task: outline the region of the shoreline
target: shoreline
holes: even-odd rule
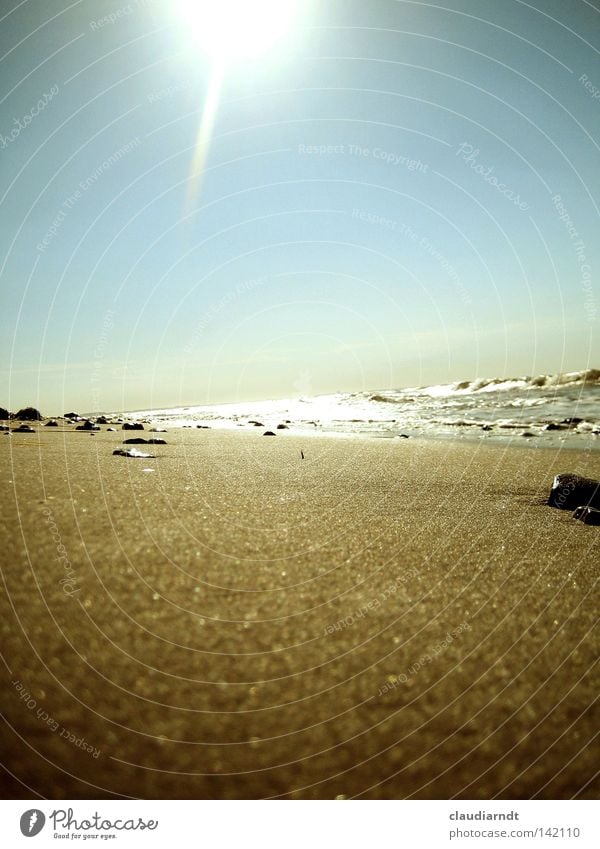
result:
[[[453,442],[466,445],[475,445],[483,447],[499,445],[508,448],[557,451],[567,450],[587,454],[593,454],[600,451],[600,439],[591,434],[586,445],[576,444],[576,435],[585,438],[583,434],[568,434],[567,438],[556,435],[553,440],[535,434],[527,438],[522,433],[511,436],[494,433],[485,434],[464,432],[465,433],[390,433],[369,431],[315,430],[297,428],[292,422],[283,430],[277,430],[276,426],[263,425],[262,430],[246,423],[226,425],[212,424],[182,425],[156,420],[125,418],[126,423],[138,421],[143,424],[146,437],[158,426],[171,434],[187,431],[211,431],[219,433],[234,433],[258,436],[263,436],[263,431],[275,428],[274,435],[284,439],[292,438],[313,440],[314,438],[372,440],[400,442],[410,439],[413,443],[424,442]],[[47,421],[61,420],[65,417],[43,417],[41,421],[25,422],[36,428],[41,432],[45,432]],[[59,424],[51,429],[53,433],[66,433],[76,432],[76,425]],[[107,426],[115,426],[117,435],[122,432],[122,421],[115,421]],[[11,433],[17,426],[17,421],[5,420]],[[80,422],[94,421],[94,416],[81,416]],[[106,424],[95,434],[106,433]]]

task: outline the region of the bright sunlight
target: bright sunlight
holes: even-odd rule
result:
[[[263,53],[290,31],[299,6],[299,0],[177,0],[177,9],[183,23],[202,49],[212,56],[218,64],[229,64],[236,61],[255,57]]]

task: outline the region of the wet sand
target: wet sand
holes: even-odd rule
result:
[[[434,441],[301,437],[286,433],[265,439],[260,432],[170,431],[167,445],[147,447],[157,458],[143,461],[111,456],[129,434],[39,428],[37,434],[0,435],[2,611],[4,798],[336,798],[594,798],[598,796],[596,735],[598,679],[597,595],[600,531],[543,504],[555,473],[571,471],[599,478],[600,454]]]

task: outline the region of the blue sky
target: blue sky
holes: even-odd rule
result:
[[[4,5],[0,27],[0,329],[2,344],[0,407],[33,403],[47,413],[158,407],[417,385],[470,378],[566,371],[598,365],[600,150],[600,9],[593,2],[453,0],[440,4],[392,1],[303,3],[295,30],[266,54],[228,68],[202,178],[189,179],[212,68],[168,2],[26,2]]]

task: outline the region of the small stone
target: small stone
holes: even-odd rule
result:
[[[265,431],[263,435],[264,436],[276,436],[276,434],[272,431]]]
[[[285,429],[289,429],[287,424],[281,423],[279,424],[278,424],[276,429],[281,430]]]
[[[31,427],[32,426],[25,424],[23,424],[18,427],[14,428],[13,432],[28,433],[36,433],[36,432],[35,428]]]
[[[548,505],[561,509],[568,509],[572,510],[582,505],[600,508],[600,482],[571,473],[555,475],[548,501]]]
[[[47,422],[46,421],[45,427],[56,427],[58,426],[58,422],[54,419],[52,419]]]
[[[84,424],[76,426],[76,430],[93,431],[99,431],[101,430],[100,426],[96,424],[89,420],[86,420]]]
[[[573,518],[577,519],[588,525],[600,525],[600,509],[587,506],[578,506],[573,513]]]
[[[143,424],[138,422],[125,422],[122,426],[122,430],[144,430]]]

